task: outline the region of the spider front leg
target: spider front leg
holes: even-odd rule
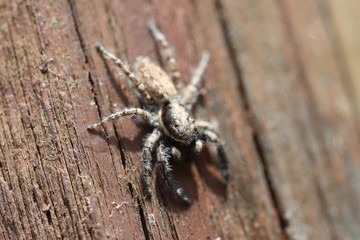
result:
[[[216,132],[212,130],[213,126],[210,123],[206,124],[204,124],[208,122],[202,121],[198,126],[201,131],[200,136],[201,140],[197,140],[196,144],[199,148],[195,151],[200,151],[203,145],[202,141],[215,143],[214,144],[216,145],[216,149],[218,158],[218,162],[220,170],[223,176],[225,181],[228,182],[230,178],[230,176],[228,168],[228,160],[224,147],[222,140],[221,140]]]
[[[152,153],[153,153],[158,142],[161,136],[161,132],[157,129],[155,129],[148,137],[145,142],[142,152],[142,178],[144,186],[146,196],[151,197],[152,194],[151,189],[152,178],[151,174],[153,169],[152,166]]]
[[[210,59],[210,53],[208,52],[204,52],[201,59],[200,63],[198,67],[194,73],[190,82],[183,90],[183,95],[182,104],[184,104],[190,110],[196,101],[199,95],[201,86],[204,78],[203,77],[209,61]]]
[[[102,119],[103,120],[98,123],[89,125],[87,127],[88,130],[91,130],[103,124],[108,121],[117,119],[117,118],[125,116],[129,116],[133,115],[138,116],[147,121],[151,123],[152,121],[152,117],[151,113],[145,110],[138,108],[127,108],[112,114]]]
[[[217,135],[217,130],[216,126],[212,123],[207,121],[201,120],[197,120],[195,123],[196,127],[201,131],[203,132],[206,131],[210,131]],[[204,145],[204,139],[200,139],[195,141],[195,145],[193,147],[193,151],[195,154],[199,154],[201,151]]]
[[[170,156],[169,155],[169,149],[167,148],[161,143],[158,147],[157,150],[157,161],[158,159],[159,168],[165,182],[169,189],[174,195],[178,197],[183,201],[189,204],[192,202],[190,198],[185,195],[182,188],[178,186],[178,185],[174,179],[174,178],[169,160]]]
[[[168,41],[165,36],[158,28],[154,22],[149,22],[148,26],[154,38],[160,45],[163,49],[164,54],[170,70],[171,72],[171,78],[173,81],[177,89],[181,89],[182,88],[181,75],[178,68],[176,59],[175,58],[173,54],[173,52]]]
[[[140,94],[145,101],[149,102],[151,101],[151,97],[144,84],[137,78],[135,74],[131,72],[128,65],[124,63],[121,59],[117,58],[116,56],[105,49],[102,44],[98,43],[97,42],[96,47],[101,54],[104,58],[109,58],[114,61],[125,74],[135,85]]]

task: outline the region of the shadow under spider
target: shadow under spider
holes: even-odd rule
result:
[[[205,183],[206,186],[216,195],[225,200],[227,197],[226,183],[222,180],[222,176],[216,164],[213,160],[215,155],[210,154],[208,147],[205,147],[203,151],[198,155],[192,154],[190,153],[182,162],[171,161],[173,169],[174,178],[180,187],[183,188],[185,194],[194,201],[199,201],[198,186],[194,178],[194,174],[192,171],[192,164],[195,164],[197,170],[201,178]],[[157,172],[156,175],[156,194],[161,204],[169,210],[175,212],[187,211],[192,204],[186,204],[171,193],[164,180],[164,176]]]
[[[199,156],[191,153],[186,153],[186,148],[184,154],[187,156],[181,161],[174,161],[172,158],[170,161],[173,171],[174,178],[179,187],[183,188],[184,192],[193,202],[199,200],[197,183],[194,178],[194,173],[191,171],[195,169],[199,172],[201,179],[210,190],[211,192],[225,200],[227,197],[226,185],[215,162],[216,154],[210,150],[209,146],[205,146]],[[141,151],[143,146],[143,140],[147,134],[151,132],[151,127],[145,124],[136,124],[139,125],[140,131],[135,137],[131,139],[123,137],[117,126],[112,125],[117,135],[108,135],[103,128],[95,129],[89,133],[105,139],[109,145],[119,148],[123,147],[128,151],[133,153]],[[154,154],[153,159],[154,170],[156,178],[155,183],[155,193],[152,200],[156,197],[159,202],[166,208],[171,211],[178,212],[186,211],[192,205],[183,202],[174,195],[168,188],[165,182],[167,176],[163,176],[159,170],[156,163],[156,154]],[[139,170],[137,178],[141,178]],[[192,164],[195,164],[195,168],[192,168]],[[113,123],[117,125],[122,123]],[[142,189],[144,186],[138,186]],[[111,127],[109,123],[107,127]]]
[[[209,146],[205,146],[202,152],[197,157],[195,163],[197,169],[202,179],[210,190],[216,195],[220,197],[224,200],[227,198],[227,185],[223,178],[218,166],[217,165],[214,161],[216,158],[216,156],[214,152],[209,150]]]

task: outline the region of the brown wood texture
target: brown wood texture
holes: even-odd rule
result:
[[[357,28],[359,5],[356,0],[339,1],[311,0],[298,1],[286,0],[179,0],[96,0],[22,1],[0,0],[0,239],[254,239],[360,239],[360,117],[359,52],[360,34]],[[103,61],[93,46],[99,41],[123,59],[132,64],[137,56],[148,56],[161,65],[164,61],[147,28],[149,20],[155,20],[174,47],[181,72],[186,84],[197,65],[203,50],[210,50],[212,57],[206,76],[203,94],[196,109],[197,118],[215,120],[226,143],[232,179],[226,192],[211,148],[207,148],[194,163],[177,164],[174,168],[176,178],[194,202],[189,206],[178,203],[162,189],[161,178],[154,182],[156,193],[150,202],[143,198],[139,179],[140,155],[144,136],[152,130],[144,124],[137,124],[127,118],[108,124],[89,134],[86,127],[122,107],[140,106],[138,99],[130,93],[127,81],[113,64]]]

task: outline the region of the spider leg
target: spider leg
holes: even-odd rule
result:
[[[180,162],[182,158],[182,155],[180,151],[177,147],[173,146],[172,148],[171,146],[171,156],[175,161]]]
[[[215,143],[219,162],[219,167],[222,174],[226,182],[228,182],[230,178],[228,167],[228,159],[225,151],[223,142],[221,140],[216,132],[205,128],[201,129],[203,130],[200,134],[200,139],[206,142],[211,142]]]
[[[183,91],[183,98],[182,103],[187,106],[188,109],[191,109],[193,105],[196,101],[200,92],[200,90],[203,80],[203,76],[207,67],[208,63],[210,59],[210,53],[208,52],[204,52],[201,59],[200,63],[198,67],[194,73],[189,84],[190,85],[187,85]]]
[[[145,100],[149,102],[151,101],[151,97],[150,95],[146,89],[144,84],[137,78],[135,74],[131,72],[129,66],[122,61],[122,60],[118,58],[113,54],[106,50],[102,44],[98,43],[96,43],[96,47],[97,49],[104,58],[109,58],[114,61],[130,80],[136,85],[137,89],[141,95]]]
[[[145,142],[142,152],[142,178],[144,186],[146,196],[151,197],[152,194],[151,189],[152,178],[151,174],[153,169],[152,166],[152,153],[153,153],[158,142],[161,136],[161,132],[157,129],[155,129],[148,137]]]
[[[204,132],[204,130],[208,130],[213,132],[217,134],[218,131],[217,126],[217,125],[211,122],[203,120],[197,120],[195,123],[196,127],[203,130]]]
[[[207,131],[207,130],[212,132],[218,135],[217,131],[217,127],[212,123],[207,121],[201,120],[197,120],[195,123],[196,127],[201,131]],[[200,139],[195,141],[194,150],[193,148],[194,153],[199,154],[201,151],[204,145],[204,139]]]
[[[94,124],[88,125],[86,129],[91,130],[103,124],[108,121],[117,119],[117,118],[125,116],[133,115],[138,116],[145,120],[146,120],[151,123],[153,122],[153,118],[150,112],[140,108],[125,108],[102,119],[103,120],[99,122]]]
[[[178,197],[183,201],[189,204],[192,202],[190,198],[185,195],[182,188],[178,186],[178,185],[174,179],[170,163],[169,164],[169,159],[170,157],[168,153],[169,148],[165,148],[163,144],[159,144],[158,148],[157,149],[157,157],[160,170],[164,180],[169,189],[174,195]]]
[[[167,63],[171,72],[171,78],[173,81],[177,89],[181,89],[182,88],[181,75],[178,68],[176,59],[175,58],[173,54],[173,52],[168,41],[165,36],[158,28],[154,22],[150,22],[148,25],[149,28],[151,33],[154,38],[159,44],[163,49],[164,54],[166,58]]]
[[[193,150],[193,151],[196,155],[200,154],[200,153],[204,146],[204,141],[202,140],[196,140],[195,143]]]

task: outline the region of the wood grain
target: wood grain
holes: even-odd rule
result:
[[[321,0],[296,2],[288,0],[260,1],[243,0],[183,1],[157,0],[21,1],[0,0],[0,239],[295,239],[355,239],[359,236],[360,208],[360,158],[358,92],[355,62],[358,56],[350,40],[352,31],[338,26],[354,18],[344,19],[345,12],[338,12],[334,8],[348,9],[353,1],[338,2]],[[131,106],[141,107],[139,100],[131,93],[127,81],[114,64],[103,60],[93,47],[97,41],[131,64],[139,56],[148,56],[163,67],[164,61],[147,28],[147,22],[155,20],[174,48],[184,82],[188,83],[203,51],[210,50],[212,58],[206,76],[204,91],[195,112],[196,118],[216,121],[227,145],[232,179],[226,191],[210,145],[194,163],[175,164],[174,169],[176,179],[195,202],[189,206],[176,202],[164,189],[160,178],[154,182],[156,193],[150,202],[143,197],[139,180],[140,156],[144,136],[151,131],[149,127],[126,118],[106,125],[91,133],[85,128],[120,108]]]

